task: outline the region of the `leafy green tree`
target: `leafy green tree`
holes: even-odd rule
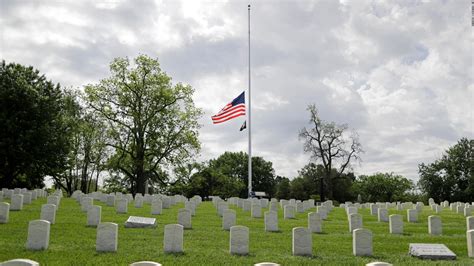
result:
[[[209,162],[209,167],[217,171],[230,178],[238,179],[245,184],[240,193],[233,196],[247,197],[248,177],[248,155],[243,152],[225,152],[225,153]],[[252,157],[252,186],[254,191],[262,191],[267,193],[271,198],[275,193],[275,175],[272,162],[266,161],[261,157]]]
[[[340,176],[350,168],[350,162],[359,159],[359,155],[362,151],[361,145],[355,132],[347,136],[346,132],[349,127],[345,124],[339,125],[333,122],[327,122],[321,119],[315,105],[309,105],[307,109],[310,113],[310,123],[313,128],[303,128],[300,132],[299,137],[304,140],[304,150],[311,154],[313,160],[321,162],[324,168],[324,174],[319,185],[319,190],[321,201],[325,201],[327,193],[327,187],[332,178],[333,168],[337,169],[335,174]]]
[[[311,194],[311,187],[308,187],[308,179],[300,177],[297,177],[290,181],[290,197],[296,199],[301,200],[305,200],[310,198]]]
[[[382,202],[405,201],[414,187],[412,181],[402,176],[391,173],[378,173],[371,175],[362,175],[357,178],[354,184],[354,190],[355,194],[359,194],[362,196],[362,200],[366,202],[375,202],[377,201]]]
[[[44,177],[48,175],[52,176],[63,171],[66,167],[66,157],[69,151],[69,144],[70,130],[64,120],[64,101],[62,92],[59,84],[55,85],[37,70],[32,67],[27,67],[13,63],[7,64],[3,60],[0,64],[0,122],[1,126],[0,135],[0,186],[5,188],[20,187],[34,188],[43,186]]]
[[[290,181],[288,178],[284,177],[277,176],[276,179],[276,190],[275,197],[279,199],[290,199],[290,192],[291,194],[290,185]]]
[[[110,140],[107,145],[114,148],[115,153],[109,161],[110,167],[121,172],[130,181],[132,193],[145,193],[147,183],[158,183],[163,186],[167,183],[167,175],[163,175],[164,169],[171,165],[181,164],[192,157],[194,152],[199,150],[200,146],[198,138],[198,119],[201,115],[201,110],[195,107],[192,97],[193,91],[191,86],[178,83],[173,85],[169,76],[161,70],[157,59],[153,59],[143,54],[134,59],[134,65],[126,58],[117,58],[110,64],[111,77],[101,80],[98,84],[88,85],[85,89],[90,106],[96,111],[99,116],[107,122],[108,136]]]
[[[441,158],[430,164],[426,165],[422,162],[419,166],[420,179],[418,183],[422,191],[432,198],[439,202],[444,200],[453,201],[474,201],[474,139],[461,138],[457,144],[449,148]]]
[[[198,172],[192,175],[189,182],[189,186],[186,194],[189,198],[193,195],[199,195],[204,198],[208,198],[210,196],[219,196],[222,198],[226,198],[238,195],[241,190],[245,189],[244,183],[239,179],[225,175],[221,172],[210,167],[205,167]]]

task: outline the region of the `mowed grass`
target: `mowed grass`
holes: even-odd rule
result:
[[[285,265],[362,265],[375,261],[384,261],[399,265],[474,265],[474,260],[467,257],[465,216],[446,209],[441,212],[443,228],[443,236],[430,236],[428,232],[427,217],[434,214],[427,206],[420,215],[418,223],[406,223],[406,211],[389,210],[389,214],[401,213],[404,217],[404,235],[389,235],[389,223],[377,222],[376,216],[371,216],[368,209],[360,209],[359,213],[363,214],[363,226],[373,232],[373,257],[356,257],[352,255],[352,236],[348,230],[347,216],[342,208],[335,208],[323,223],[323,234],[313,234],[313,257],[302,257],[292,256],[292,227],[307,227],[307,213],[297,214],[296,219],[283,220],[283,211],[279,209],[279,222],[280,232],[273,233],[264,231],[264,218],[250,218],[250,213],[234,207],[237,212],[237,224],[250,227],[250,254],[246,256],[229,255],[229,232],[221,230],[222,222],[211,202],[204,202],[197,208],[196,215],[192,219],[193,229],[184,231],[184,254],[163,254],[163,229],[166,224],[177,223],[177,211],[185,206],[182,202],[169,209],[164,209],[163,214],[151,216],[151,206],[145,203],[143,208],[136,208],[130,203],[127,214],[116,214],[115,209],[97,201],[94,204],[102,206],[102,222],[113,222],[119,224],[118,249],[117,253],[99,253],[95,251],[96,228],[85,227],[87,216],[81,211],[80,206],[74,199],[62,198],[56,217],[56,222],[51,228],[49,248],[44,251],[27,251],[25,247],[29,221],[39,219],[41,206],[47,200],[39,198],[30,205],[25,205],[22,211],[11,211],[9,224],[0,224],[0,262],[16,258],[28,258],[39,262],[43,265],[127,265],[134,262],[148,260],[158,262],[164,265],[252,265],[259,262],[270,261]],[[411,257],[408,253],[409,243],[443,243],[459,256],[456,261],[426,261]],[[124,228],[123,224],[130,215],[157,218],[158,225],[156,229]]]

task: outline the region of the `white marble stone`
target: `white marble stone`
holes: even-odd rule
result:
[[[116,208],[116,213],[121,214],[126,214],[128,211],[128,199],[126,198],[122,198],[117,201]]]
[[[113,207],[115,206],[116,196],[114,195],[107,195],[105,199],[106,199],[106,202],[107,206]]]
[[[366,264],[366,266],[392,266],[392,264],[384,262],[373,262]]]
[[[352,232],[357,229],[363,228],[363,222],[362,215],[358,214],[350,214],[348,220],[349,228],[349,232]]]
[[[242,226],[237,226],[232,226],[230,229],[230,254],[247,255],[249,252],[249,231],[248,227]]]
[[[83,197],[81,200],[81,209],[82,211],[87,213],[88,209],[93,205],[93,198],[91,197]]]
[[[41,220],[45,220],[50,222],[50,224],[55,224],[56,209],[56,205],[52,204],[43,204],[41,208],[41,212],[40,217]]]
[[[144,199],[143,198],[141,195],[137,194],[135,197],[134,204],[135,208],[142,208],[143,206]]]
[[[117,251],[118,241],[118,225],[115,223],[107,222],[105,223],[101,223],[97,226],[96,247],[96,251],[101,252],[115,252]]]
[[[262,262],[260,263],[254,264],[254,266],[279,266],[281,265],[276,263],[270,262]]]
[[[322,233],[322,220],[320,214],[315,212],[312,212],[308,213],[308,228],[311,233]]]
[[[372,256],[373,249],[372,248],[372,234],[371,230],[359,228],[361,229],[356,229],[352,232],[353,234],[353,254],[356,256]]]
[[[41,265],[37,262],[32,260],[26,259],[14,259],[12,260],[11,260],[0,263],[0,266],[38,266]]]
[[[23,209],[23,195],[19,194],[13,194],[11,198],[11,203],[10,210],[13,211],[18,211]]]
[[[378,215],[378,207],[377,205],[372,203],[371,205],[370,203],[370,209],[371,215]]]
[[[391,234],[403,234],[403,219],[402,215],[401,215],[394,214],[389,216],[389,230]]]
[[[261,218],[262,216],[262,208],[260,204],[252,204],[251,209],[251,217],[254,218]]]
[[[296,209],[294,205],[286,205],[284,208],[284,219],[294,219],[295,217],[295,213]]]
[[[31,204],[32,198],[32,193],[30,192],[26,192],[22,193],[23,197],[23,204],[27,204],[27,205]]]
[[[235,210],[227,209],[223,212],[222,226],[223,230],[227,230],[228,232],[232,226],[236,225],[236,214]]]
[[[304,208],[304,203],[302,202],[297,202],[296,205],[296,211],[299,213],[304,213],[305,209]]]
[[[358,213],[358,209],[355,207],[347,207],[346,210],[347,215],[349,216],[350,214],[354,214]]]
[[[474,230],[474,216],[468,216],[470,217],[466,217],[466,228],[467,230],[465,231]]]
[[[89,207],[87,213],[87,226],[93,227],[97,227],[101,222],[101,206],[93,205]]]
[[[222,217],[225,210],[229,209],[228,203],[223,201],[222,202],[218,202],[217,204],[217,208],[218,214],[221,218]]]
[[[265,211],[264,217],[265,231],[271,232],[275,232],[279,231],[278,222],[278,213],[274,211],[267,211],[266,213]]]
[[[270,205],[269,210],[272,211],[278,212],[278,202],[270,202]]]
[[[387,222],[389,221],[388,216],[388,210],[384,208],[379,208],[378,211],[378,221],[381,222]]]
[[[5,202],[0,202],[0,224],[4,224],[8,223],[9,219],[10,204]]]
[[[251,201],[247,199],[248,200],[244,200],[243,203],[243,211],[250,211],[251,209],[251,205],[252,205]]]
[[[162,200],[157,198],[154,198],[151,203],[151,214],[154,215],[160,215],[162,212]]]
[[[442,235],[442,225],[441,218],[438,216],[433,216],[433,215],[428,217],[428,231],[430,235]]]
[[[191,214],[190,210],[186,209],[179,209],[178,212],[178,224],[182,225],[184,228],[185,229],[191,229],[192,227],[191,218]]]
[[[163,241],[164,245],[164,252],[167,253],[179,253],[183,252],[184,227],[182,225],[178,224],[169,224],[164,226],[164,237]]]
[[[135,262],[129,265],[130,266],[161,266],[161,264],[156,262],[150,261],[142,261],[138,262]]]
[[[407,221],[410,223],[414,223],[418,221],[418,213],[416,209],[408,209],[407,212]]]
[[[317,209],[317,213],[319,213],[321,215],[321,219],[325,220],[326,219],[327,219],[328,212],[328,208],[327,208],[324,206],[318,206]]]
[[[292,229],[292,254],[295,256],[312,256],[312,237],[311,233],[308,228],[301,227],[297,227]]]
[[[50,222],[45,220],[34,220],[29,222],[28,231],[28,237],[26,247],[29,250],[45,250],[49,247],[50,229]]]
[[[60,197],[58,196],[48,196],[47,199],[47,204],[52,204],[56,205],[56,208],[59,208],[60,201]]]
[[[469,230],[466,232],[467,242],[468,255],[470,258],[474,258],[474,230]]]
[[[128,228],[154,228],[157,226],[156,219],[156,218],[145,217],[135,216],[130,216],[125,223],[125,227]]]

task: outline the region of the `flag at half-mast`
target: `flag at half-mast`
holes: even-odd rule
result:
[[[211,117],[214,124],[218,124],[240,116],[245,116],[246,112],[245,111],[245,92],[243,92],[231,102],[229,103],[220,110],[219,113]]]

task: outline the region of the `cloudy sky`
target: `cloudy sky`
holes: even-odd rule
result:
[[[273,162],[276,174],[292,177],[309,161],[309,155],[303,152],[303,144],[298,138],[298,131],[308,123],[307,105],[314,102],[324,120],[347,124],[358,133],[364,150],[361,163],[353,166],[357,174],[368,174],[380,171],[401,174],[417,180],[417,165],[422,162],[431,162],[462,137],[473,138],[474,109],[473,60],[470,0],[446,0],[423,1],[410,0],[388,1],[363,0],[287,1],[253,0],[251,14],[253,153]],[[244,119],[236,119],[220,125],[212,125],[210,117],[247,87],[247,1],[170,1],[50,1],[0,0],[0,57],[8,62],[15,62],[36,67],[50,79],[68,87],[79,88],[88,83],[95,83],[109,75],[108,65],[114,57],[133,57],[144,54],[159,58],[162,68],[177,82],[188,83],[195,88],[194,103],[204,111],[200,135],[202,150],[199,160],[213,158],[226,151],[247,151],[247,133],[238,130]]]

